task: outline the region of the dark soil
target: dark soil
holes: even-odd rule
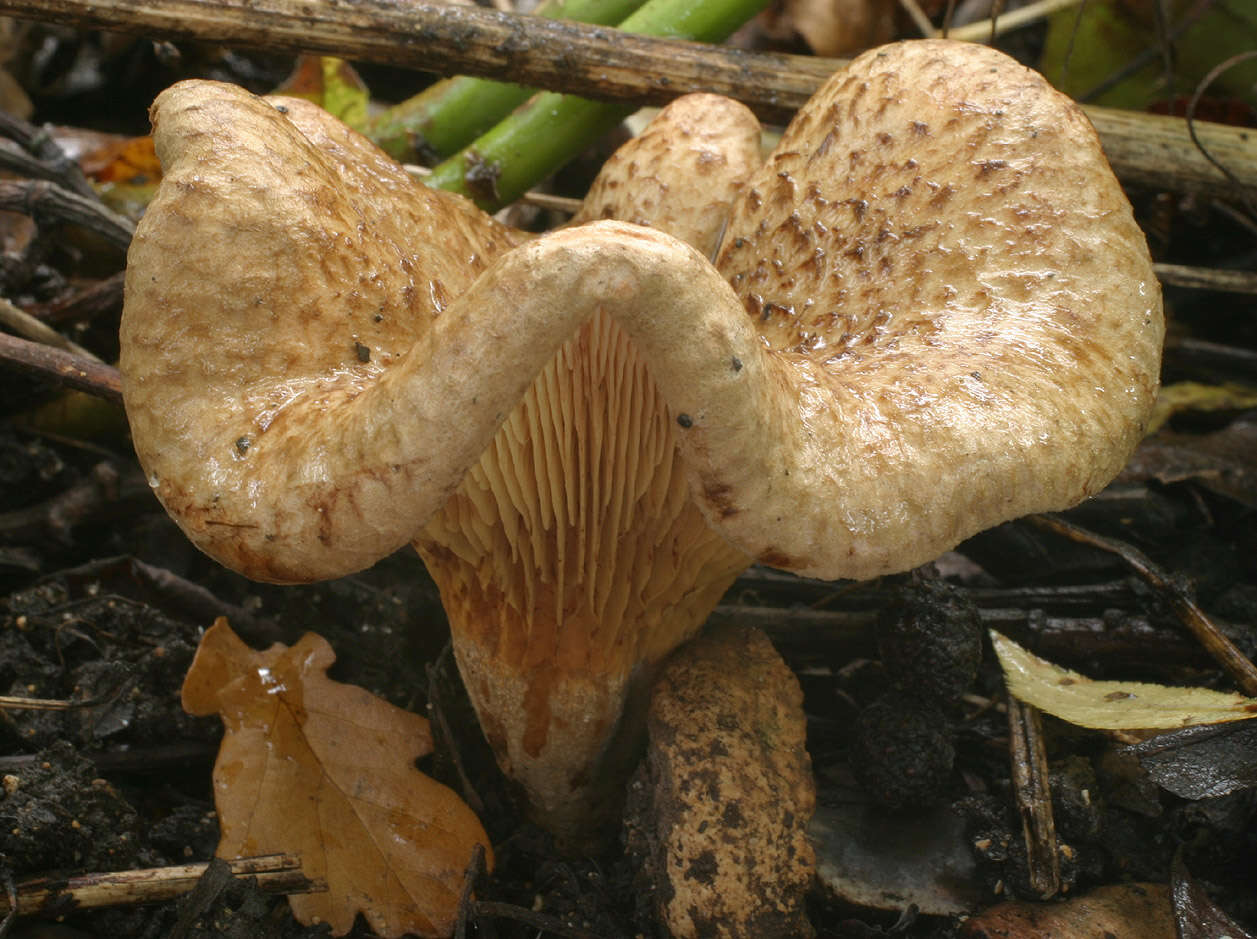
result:
[[[627,937],[654,933],[639,897],[635,862],[620,851],[580,861],[557,856],[546,836],[530,826],[492,762],[451,663],[439,600],[418,559],[406,550],[356,577],[309,587],[277,588],[245,582],[192,549],[150,496],[125,440],[100,416],[91,434],[34,427],[32,410],[58,398],[59,390],[0,367],[0,694],[73,702],[68,711],[0,707],[0,883],[209,860],[218,839],[209,778],[221,729],[217,719],[189,717],[179,707],[179,688],[202,631],[221,614],[256,647],[318,631],[339,653],[332,675],[415,711],[438,710],[452,731],[423,769],[457,789],[460,762],[482,802],[499,864],[477,887],[477,899],[514,905],[520,912],[482,919],[478,935]],[[853,785],[852,764],[888,812],[949,805],[964,816],[986,902],[1031,895],[1022,825],[1013,800],[1001,680],[989,651],[976,667],[982,629],[997,628],[1049,658],[1097,677],[1230,687],[1219,669],[1183,629],[1164,591],[1139,578],[1119,558],[1013,523],[973,540],[929,570],[876,585],[826,585],[752,568],[732,589],[715,620],[755,624],[768,632],[803,683],[821,805],[870,799]],[[1257,929],[1257,800],[1251,763],[1248,785],[1222,796],[1192,799],[1169,794],[1109,737],[1045,720],[1056,830],[1068,850],[1061,877],[1070,894],[1127,880],[1166,883],[1176,854],[1220,905],[1251,930]],[[1206,470],[1177,474],[1163,454],[1069,516],[1080,525],[1139,547],[1190,593],[1248,655],[1257,648],[1257,522],[1252,478],[1226,489]],[[45,60],[39,118],[89,124],[102,113],[129,113],[124,129],[138,133],[155,89],[191,71],[270,88],[285,64],[197,49],[172,64],[150,43],[110,45],[49,30],[54,55]],[[290,919],[285,900],[230,880],[211,895],[145,907],[77,911],[69,907],[11,926],[10,937],[325,936]],[[1251,237],[1227,213],[1157,193],[1132,193],[1158,258],[1184,264],[1253,256]],[[953,919],[850,907],[818,885],[810,909],[819,936],[953,936],[959,927]],[[1251,299],[1170,290],[1177,331],[1252,355],[1257,339]],[[46,243],[4,269],[4,294],[18,302],[48,302],[99,276],[75,248]],[[1257,381],[1244,356],[1201,359],[1198,349],[1167,357],[1167,379]],[[1254,414],[1227,411],[1178,420],[1176,433],[1199,436],[1253,424]],[[69,329],[109,356],[117,307]],[[75,68],[94,70],[111,103],[56,91]]]

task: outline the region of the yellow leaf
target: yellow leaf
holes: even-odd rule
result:
[[[195,715],[220,714],[226,729],[214,770],[215,801],[222,831],[217,855],[228,858],[283,852],[300,856],[306,876],[327,882],[327,892],[289,896],[294,915],[304,924],[329,923],[334,936],[349,932],[359,911],[379,936],[397,937],[409,932],[431,937],[451,935],[465,870],[477,842],[488,848],[488,839],[475,815],[455,793],[414,769],[413,762],[433,749],[428,722],[356,687],[331,681],[325,673],[336,657],[326,641],[310,632],[290,648],[279,644],[259,653],[247,647],[221,617],[204,636],[181,691],[185,710]]]
[[[299,57],[293,71],[274,93],[303,98],[317,104],[352,128],[361,129],[365,124],[368,112],[369,92],[365,84],[354,68],[347,62],[336,57],[303,55]]]
[[[1162,427],[1176,414],[1187,411],[1209,412],[1224,410],[1241,410],[1257,406],[1257,389],[1237,383],[1214,385],[1191,381],[1184,381],[1163,386],[1160,390],[1146,431],[1149,435]]]
[[[1036,656],[993,630],[991,639],[1003,670],[1009,691],[1018,699],[1058,718],[1083,727],[1112,730],[1163,729],[1257,718],[1257,700],[1234,693],[1226,693],[1198,687],[1176,687],[1147,683],[1115,681],[1095,681]]]

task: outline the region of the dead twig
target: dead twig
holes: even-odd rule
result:
[[[116,556],[90,561],[82,565],[60,571],[57,576],[73,587],[87,582],[99,585],[103,591],[95,596],[119,597],[158,608],[171,615],[191,622],[209,623],[220,617],[228,617],[237,633],[261,646],[282,641],[284,637],[274,623],[263,619],[243,607],[224,601],[206,588],[167,569],[155,566],[131,556]],[[64,609],[58,606],[45,611],[43,615]]]
[[[473,849],[472,855],[465,872],[463,885],[460,895],[457,918],[454,933],[454,939],[465,939],[466,935],[468,918],[472,908],[472,898],[475,885],[484,870],[485,854],[483,845],[477,843]]]
[[[280,50],[318,52],[448,74],[466,74],[508,80],[539,88],[637,104],[661,104],[690,91],[711,91],[743,100],[764,119],[784,123],[843,62],[815,57],[746,52],[738,49],[624,34],[608,28],[423,0],[400,4],[387,0],[213,0],[40,0],[3,0],[0,7],[12,15],[94,29],[106,29]],[[1257,144],[1246,129],[1195,123],[1195,134],[1212,158],[1227,167],[1234,181],[1196,149],[1183,119],[1089,106],[1085,110],[1099,132],[1108,159],[1124,181],[1179,191],[1201,192],[1228,200],[1257,192]]]
[[[40,225],[67,223],[75,224],[95,232],[124,251],[129,246],[135,226],[126,218],[112,211],[98,201],[67,189],[55,183],[43,180],[22,180],[18,181],[0,181],[0,210],[19,212],[30,216]]]
[[[16,888],[16,903],[7,899],[2,913],[26,915],[59,909],[69,902],[74,909],[81,909],[149,903],[172,899],[193,890],[209,866],[208,862],[167,867],[105,873],[94,873],[62,879],[43,878],[18,884]],[[306,877],[301,871],[299,859],[291,855],[277,854],[231,860],[227,861],[232,875],[238,877],[255,877],[259,888],[265,892],[288,894],[326,891],[326,885]]]
[[[29,305],[26,309],[42,321],[51,325],[90,322],[101,316],[117,314],[121,309],[123,298],[124,272],[120,272],[83,288],[75,290],[46,303]]]
[[[1225,176],[1234,183],[1239,191],[1243,192],[1243,185],[1227,163],[1217,157],[1200,138],[1196,129],[1195,113],[1201,98],[1210,85],[1221,75],[1235,66],[1257,57],[1257,49],[1233,55],[1217,65],[1206,74],[1195,89],[1187,105],[1185,118],[1190,138],[1201,154]],[[1244,193],[1244,200],[1252,215],[1257,218],[1257,202],[1250,193]]]
[[[101,361],[93,353],[70,340],[38,319],[6,299],[0,297],[0,325],[8,328],[30,340],[54,347],[90,359]]]
[[[1188,288],[1232,293],[1257,294],[1257,273],[1240,270],[1207,268],[1163,263],[1155,263],[1154,268],[1158,278],[1163,284]]]
[[[1245,694],[1257,697],[1257,667],[1221,632],[1213,621],[1197,604],[1187,588],[1180,582],[1160,569],[1154,562],[1134,546],[1090,532],[1057,516],[1035,515],[1026,518],[1032,525],[1066,538],[1119,556],[1148,583],[1161,593],[1187,627]]]
[[[951,28],[946,37],[964,41],[982,42],[1019,28],[1039,21],[1058,11],[1077,5],[1082,0],[1038,0],[1010,12],[1002,12],[985,20]],[[943,36],[945,31],[941,30],[932,30],[925,35]]]
[[[1042,899],[1049,899],[1061,890],[1060,863],[1051,797],[1048,763],[1042,732],[1040,715],[1037,709],[1008,694],[1006,700],[1010,738],[1011,776],[1017,805],[1021,818],[1027,854],[1028,875],[1031,888]]]
[[[100,698],[88,701],[76,701],[49,699],[41,699],[0,695],[0,710],[11,709],[42,710],[69,710],[87,708],[102,702]]]
[[[56,142],[49,128],[36,127],[7,112],[0,111],[0,136],[12,142],[13,146],[0,148],[0,165],[26,176],[49,180],[91,200],[98,200],[98,196],[86,178],[77,162],[69,157]]]
[[[0,332],[0,362],[44,379],[118,403],[122,402],[121,376],[117,369],[97,360]]]
[[[38,504],[0,514],[0,543],[40,543],[54,542],[64,545],[71,543],[71,533],[75,527],[87,521],[118,513],[118,506],[124,504],[145,504],[152,499],[151,490],[138,469],[107,460],[96,464],[88,474],[60,493]]]
[[[1220,374],[1234,376],[1251,381],[1257,381],[1257,350],[1187,337],[1167,336],[1164,352],[1166,361],[1172,368],[1206,374],[1215,382]]]
[[[443,686],[442,673],[452,658],[452,647],[448,642],[436,662],[428,663],[425,667],[428,695],[428,705],[431,716],[445,742],[450,758],[459,780],[462,797],[477,815],[483,817],[485,813],[484,804],[465,769],[457,742],[447,719],[441,691]]]

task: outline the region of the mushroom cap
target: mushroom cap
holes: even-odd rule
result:
[[[753,172],[762,166],[761,127],[753,113],[741,103],[715,94],[690,94],[677,99],[662,109],[638,135],[616,150],[602,167],[571,223],[577,225],[599,219],[616,219],[665,231],[711,258],[720,243],[734,199],[740,194]]]
[[[344,128],[326,131],[367,167],[350,173],[272,108],[238,90],[180,85],[164,94],[153,108],[159,151],[170,173],[132,245],[123,326],[124,389],[140,456],[162,500],[200,547],[263,580],[314,579],[360,568],[410,538],[440,508],[554,352],[600,309],[625,327],[677,419],[692,492],[710,524],[736,547],[768,564],[820,577],[868,577],[916,566],[982,529],[1025,513],[1066,507],[1095,492],[1117,472],[1138,439],[1155,393],[1163,326],[1158,288],[1144,240],[1083,114],[1035,73],[984,46],[919,40],[871,51],[833,78],[792,121],[775,153],[735,203],[716,265],[737,293],[736,312],[726,309],[729,291],[670,239],[599,222],[553,234],[489,260],[516,240],[459,199],[421,190]],[[266,461],[252,459],[258,437],[265,437]],[[352,185],[337,196],[342,171]]]
[[[767,564],[825,578],[865,578],[918,566],[981,530],[1027,513],[1065,508],[1098,491],[1118,472],[1139,440],[1156,391],[1164,326],[1159,292],[1144,237],[1081,109],[1032,71],[996,51],[972,44],[928,40],[901,43],[866,52],[830,79],[792,121],[775,151],[735,205],[716,264],[733,286],[794,398],[782,445],[742,449],[736,480],[724,469],[690,462],[701,504],[720,531]]]
[[[261,99],[231,84],[187,80],[159,95],[149,112],[164,179],[139,226],[129,252],[120,343],[124,397],[137,454],[161,503],[200,549],[256,580],[306,582],[363,568],[406,543],[417,529],[413,513],[430,514],[480,453],[481,440],[460,456],[440,442],[459,421],[436,394],[413,408],[379,380],[422,343],[440,312],[518,235],[490,219],[465,199],[424,187],[365,139],[310,102],[289,98]],[[403,459],[392,408],[401,406],[412,420],[427,420],[428,441],[444,460],[466,464],[437,483],[414,459]]]

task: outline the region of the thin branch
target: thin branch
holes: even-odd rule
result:
[[[19,212],[31,216],[38,224],[73,223],[98,233],[123,250],[127,249],[134,231],[134,226],[129,220],[107,208],[101,203],[48,181],[0,181],[0,210]]]
[[[42,545],[53,544],[70,545],[73,528],[89,520],[96,520],[109,514],[112,508],[115,518],[121,505],[133,505],[137,499],[151,499],[151,490],[137,468],[121,467],[108,460],[96,464],[89,473],[65,490],[40,503],[0,513],[0,544],[23,542]]]
[[[442,74],[465,74],[628,103],[660,104],[688,91],[701,89],[741,98],[768,119],[785,120],[840,63],[798,55],[753,54],[731,48],[627,34],[608,27],[515,14],[430,0],[401,3],[388,0],[162,0],[2,0],[0,8],[11,15],[92,29],[99,28],[189,40],[203,40],[271,50],[318,52]]]
[[[79,702],[56,699],[40,699],[10,696],[0,696],[0,710],[11,709],[44,710],[71,710],[91,706],[94,702]]]
[[[19,148],[22,154],[27,154],[27,164],[34,163],[23,171],[24,175],[50,180],[89,199],[96,200],[98,196],[87,180],[78,163],[67,155],[57,143],[48,127],[39,128],[13,115],[0,110],[0,137],[6,138]],[[20,159],[17,153],[5,147],[7,157]]]
[[[54,347],[83,357],[100,361],[95,354],[73,342],[40,320],[21,309],[5,298],[0,297],[0,324],[30,340]]]
[[[401,4],[385,0],[188,0],[5,0],[0,6],[11,15],[78,26],[282,50],[320,52],[446,74],[470,74],[519,82],[539,88],[637,104],[659,104],[690,91],[713,91],[743,100],[764,119],[782,122],[798,109],[831,73],[845,64],[839,60],[764,53],[623,34],[611,29],[421,0]],[[1108,158],[1124,181],[1167,189],[1201,192],[1231,200],[1257,191],[1257,143],[1247,129],[1197,123],[1194,130],[1209,153],[1236,177],[1233,183],[1195,148],[1183,119],[1094,107],[1085,109],[1100,134]]]
[[[99,361],[0,332],[0,362],[45,379],[119,403],[122,399],[121,377],[117,369]]]
[[[1257,50],[1251,50],[1234,55],[1215,66],[1203,77],[1191,96],[1186,111],[1186,122],[1190,138],[1201,154],[1240,189],[1241,184],[1228,164],[1216,156],[1201,139],[1197,131],[1195,112],[1203,95],[1210,85],[1221,75],[1237,65],[1257,57]],[[1257,215],[1257,202],[1249,192],[1246,199],[1250,211]]]
[[[1040,899],[1049,899],[1061,891],[1061,872],[1050,786],[1050,776],[1039,711],[1008,694],[1006,698],[1010,753],[1010,774],[1019,813],[1021,817],[1030,885]]]
[[[1207,374],[1216,382],[1219,373],[1239,377],[1247,381],[1257,381],[1257,350],[1187,337],[1172,336],[1167,338],[1164,350],[1165,360],[1172,368]]]
[[[963,26],[951,28],[947,38],[965,41],[986,42],[993,36],[997,36],[1038,21],[1058,11],[1077,5],[1082,0],[1038,0],[1013,11],[1000,13],[998,17],[970,23]],[[944,33],[941,29],[927,34],[941,37]]]
[[[1249,696],[1257,696],[1257,667],[1226,637],[1212,620],[1199,606],[1184,585],[1159,567],[1148,557],[1132,545],[1090,532],[1058,516],[1050,515],[1032,515],[1025,520],[1035,526],[1074,541],[1117,555],[1149,584],[1162,594],[1184,624],[1222,667],[1242,691]]]
[[[28,309],[42,321],[52,325],[72,322],[77,323],[90,322],[100,316],[112,314],[116,315],[121,308],[123,296],[124,272],[119,272],[85,287],[75,289],[43,304],[32,304]]]
[[[932,23],[916,0],[899,0],[899,4],[913,22],[921,36],[933,36],[935,31]]]
[[[92,874],[60,879],[41,879],[16,885],[16,912],[25,915],[51,910],[64,910],[66,902],[79,909],[157,902],[174,898],[191,891],[208,867],[208,862],[168,867]],[[301,872],[299,859],[282,853],[227,861],[233,875],[239,877],[256,877],[258,887],[267,892],[288,894],[326,891],[326,885],[309,879]],[[12,912],[11,901],[6,900],[0,913]]]
[[[1188,288],[1232,293],[1257,294],[1257,272],[1241,270],[1208,268],[1161,263],[1153,265],[1158,279],[1164,284]]]

